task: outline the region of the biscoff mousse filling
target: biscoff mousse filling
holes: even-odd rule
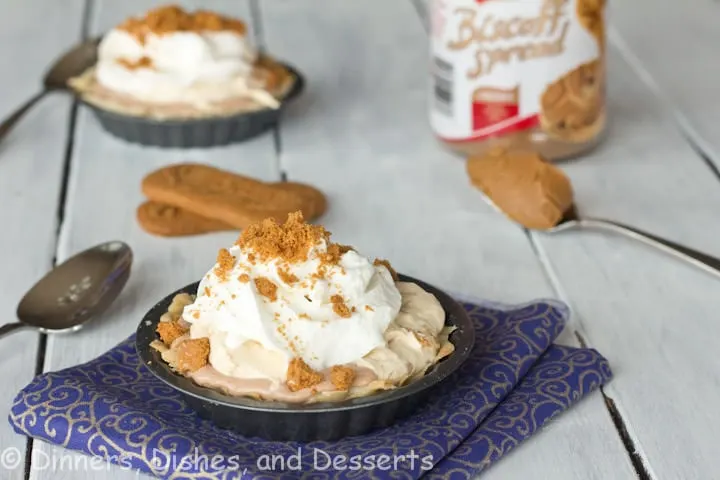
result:
[[[219,250],[216,263],[200,283],[196,295],[178,295],[156,328],[159,338],[152,344],[175,371],[188,377],[198,384],[232,396],[246,396],[262,400],[307,403],[355,398],[402,386],[424,376],[430,368],[453,351],[449,336],[454,328],[445,326],[445,313],[437,299],[414,283],[399,281],[388,261],[378,259],[372,261],[358,254],[353,248],[332,242],[329,233],[321,226],[306,224],[298,211],[282,225],[268,219],[246,228],[232,247]]]
[[[241,21],[206,11],[187,12],[179,7],[171,5],[151,10],[144,17],[131,18],[112,29],[103,37],[98,48],[98,62],[79,76],[70,79],[69,84],[86,101],[107,110],[129,115],[161,119],[179,119],[229,115],[266,108],[278,108],[282,99],[290,90],[296,80],[293,74],[269,56],[259,54],[249,41],[245,24]]]

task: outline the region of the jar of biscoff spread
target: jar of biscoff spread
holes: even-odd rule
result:
[[[605,0],[431,0],[431,64],[432,86],[430,105],[431,126],[438,138],[451,149],[465,155],[482,155],[495,148],[536,151],[547,160],[556,160],[577,155],[593,147],[600,141],[606,125],[605,90]]]

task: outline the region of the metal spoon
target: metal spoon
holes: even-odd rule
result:
[[[720,277],[720,259],[641,230],[621,223],[605,219],[586,217],[581,218],[574,203],[565,213],[557,225],[549,229],[539,231],[554,234],[576,229],[589,228],[602,230],[620,234],[657,249],[678,259],[682,260],[715,276]],[[488,196],[483,194],[482,198],[492,207],[499,212],[504,213]]]
[[[638,241],[646,245],[651,246],[665,253],[684,261],[713,275],[720,277],[720,259],[630,226],[614,221],[604,219],[579,216],[576,206],[572,205],[570,209],[566,211],[559,223],[554,227],[545,231],[549,233],[558,233],[574,229],[589,228],[598,229],[620,234]]]
[[[132,252],[129,246],[119,240],[101,244],[77,254],[52,270],[28,291],[20,302],[17,309],[18,322],[6,324],[0,327],[0,337],[23,328],[34,328],[43,333],[60,333],[77,331],[90,319],[106,310],[123,289],[129,277],[132,260]]]
[[[12,128],[24,115],[33,106],[46,95],[51,92],[70,89],[67,83],[69,79],[81,73],[96,63],[97,59],[97,47],[100,40],[96,38],[84,41],[60,57],[47,72],[43,81],[43,90],[38,93],[19,107],[0,124],[0,141],[4,138]]]

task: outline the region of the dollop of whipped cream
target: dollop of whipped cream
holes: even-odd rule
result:
[[[276,101],[269,93],[251,87],[248,82],[259,53],[248,41],[243,23],[207,12],[188,13],[176,7],[163,7],[150,12],[143,18],[129,20],[108,32],[99,45],[95,76],[99,84],[113,91],[131,96],[144,102],[153,103],[188,103],[200,106],[248,95],[263,103],[274,105]]]
[[[373,263],[353,250],[330,242],[328,233],[322,227],[305,224],[300,213],[290,215],[286,224],[280,225],[271,220],[247,228],[233,247],[219,252],[217,263],[200,283],[196,300],[183,311],[183,319],[190,324],[190,337],[195,338],[208,337],[210,342],[209,364],[219,372],[230,377],[250,379],[256,378],[284,382],[290,361],[298,357],[316,371],[349,364],[355,364],[371,352],[386,346],[385,333],[401,312],[402,296],[389,269],[380,263]]]

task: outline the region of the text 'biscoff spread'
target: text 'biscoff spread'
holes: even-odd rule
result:
[[[605,128],[605,55],[604,0],[433,0],[431,11],[431,57],[432,89],[430,107],[431,125],[438,138],[453,150],[467,154],[482,154],[494,148],[535,151],[550,161],[572,156],[595,146]]]

